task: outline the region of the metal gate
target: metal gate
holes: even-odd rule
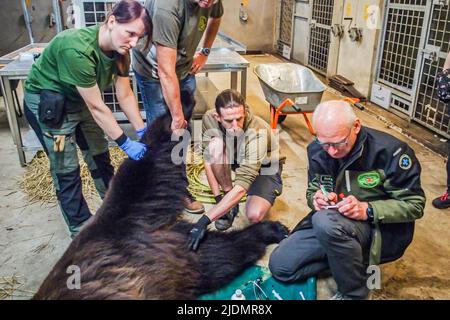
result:
[[[110,11],[113,6],[115,2],[113,1],[86,1],[79,4],[82,5],[82,12],[84,13],[79,15],[79,22],[80,26],[85,26],[87,27],[101,23],[105,20],[106,14]],[[77,18],[75,21],[77,22]]]
[[[123,112],[116,97],[114,85],[110,87],[105,89],[101,94],[104,102],[111,110],[115,115],[116,119],[119,121],[127,121],[127,118]],[[137,84],[134,76],[130,76],[130,83],[133,90],[136,94],[135,95],[138,103],[138,107],[142,117],[145,119],[145,113],[141,93]]]
[[[442,68],[447,54],[450,50],[450,0],[389,0],[386,4],[386,11],[378,60],[376,82],[392,93],[389,106],[407,115],[412,119],[433,130],[445,136],[450,138],[449,121],[447,107],[436,98],[436,75]]]
[[[117,1],[118,0],[72,0],[74,7],[75,28],[87,27],[101,23],[105,20],[106,15],[112,8]],[[144,4],[146,0],[139,0],[140,3]]]
[[[308,66],[320,73],[325,75],[327,72],[331,38],[331,28],[333,19],[334,5],[334,0],[314,0],[313,2],[310,38],[310,42],[308,58]]]
[[[432,1],[431,8],[431,15],[427,30],[427,35],[422,57],[422,67],[420,71],[420,78],[416,100],[416,108],[414,114],[414,120],[450,139],[449,119],[447,107],[445,104],[439,101],[436,95],[436,76],[438,72],[442,70],[448,52],[450,52],[450,1]]]
[[[420,50],[423,46],[426,32],[426,26],[429,9],[427,5],[427,0],[390,0],[386,2],[386,7],[381,48],[379,55],[377,73],[377,82],[385,86],[392,91],[391,107],[404,113],[411,117],[413,112],[413,97],[415,96],[420,68]]]
[[[294,0],[281,0],[280,19],[280,25],[278,45],[278,51],[281,55],[283,53],[283,49],[285,45],[291,48],[292,44],[292,29],[293,25],[294,5]]]

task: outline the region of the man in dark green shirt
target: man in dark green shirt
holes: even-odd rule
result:
[[[142,96],[146,114],[147,125],[151,124],[160,116],[170,112],[172,119],[172,130],[185,128],[192,114],[194,107],[194,95],[196,88],[195,75],[205,64],[219,28],[223,9],[222,0],[147,0],[145,5],[152,18],[153,23],[152,44],[147,50],[138,46],[133,52],[133,67]],[[192,213],[201,213],[205,210],[201,203],[194,201],[188,196],[185,201],[186,211]],[[201,52],[195,52],[204,34]]]

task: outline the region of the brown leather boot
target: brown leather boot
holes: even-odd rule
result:
[[[200,214],[204,213],[205,209],[202,203],[198,201],[194,200],[189,197],[185,197],[183,200],[183,202],[185,209],[186,212],[192,214]]]

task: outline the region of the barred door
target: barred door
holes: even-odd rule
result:
[[[392,91],[391,107],[412,117],[413,107],[413,99],[417,86],[417,79],[419,75],[420,63],[420,50],[423,46],[428,9],[427,0],[389,0],[386,5],[386,10],[377,73],[377,83],[384,85]]]
[[[72,0],[74,7],[75,28],[87,27],[101,23],[105,20],[106,15],[112,8],[117,1],[118,0]],[[140,3],[144,4],[145,0],[139,0]]]
[[[320,73],[325,75],[327,72],[331,38],[331,29],[333,17],[334,5],[334,0],[314,0],[313,3],[310,36],[310,42],[308,58],[308,66]]]
[[[425,46],[422,52],[422,67],[420,71],[420,77],[416,99],[416,106],[414,114],[414,120],[450,139],[449,118],[449,111],[447,106],[438,100],[436,93],[436,76],[438,72],[442,70],[448,52],[450,52],[450,1],[433,1],[431,9],[431,18],[429,22]]]
[[[295,4],[294,0],[281,0],[280,23],[279,35],[278,46],[278,52],[282,54],[284,45],[291,47],[292,43],[292,32],[293,22],[294,4]]]

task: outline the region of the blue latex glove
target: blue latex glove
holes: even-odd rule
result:
[[[137,136],[140,141],[145,133],[146,129],[146,127],[141,128],[143,129],[139,129],[135,131]]]
[[[119,146],[122,150],[126,152],[126,153],[130,158],[134,160],[138,160],[142,158],[146,152],[148,150],[147,149],[146,145],[140,142],[132,140],[128,137],[127,137],[126,141],[121,145]]]

